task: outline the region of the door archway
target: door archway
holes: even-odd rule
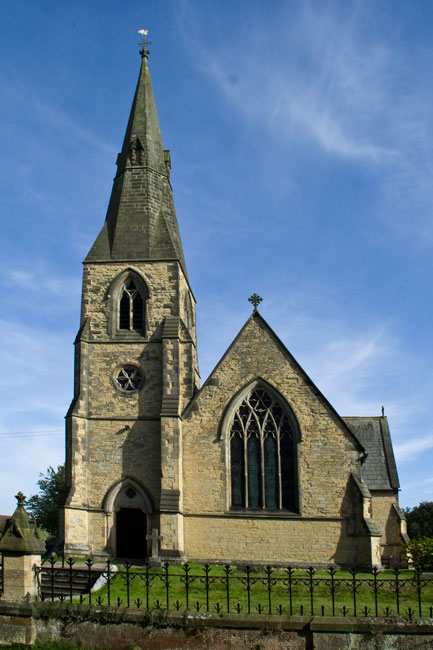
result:
[[[128,478],[115,485],[107,494],[104,507],[107,517],[107,548],[113,556],[122,560],[144,560],[150,555],[150,543],[147,539],[147,533],[152,529],[152,504],[144,489],[134,480]]]

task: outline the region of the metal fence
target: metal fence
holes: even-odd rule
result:
[[[248,614],[352,616],[378,616],[433,617],[433,576],[421,572],[396,569],[382,572],[377,569],[369,571],[354,569],[342,570],[332,567],[327,569],[310,567],[306,569],[291,567],[243,567],[208,565],[171,565],[167,563],[156,569],[148,565],[136,566],[127,563],[117,566],[108,561],[103,570],[95,571],[96,565],[89,559],[78,570],[77,563],[70,559],[59,562],[53,557],[44,566],[35,568],[40,588],[40,595],[43,600],[56,600],[101,605],[167,610]],[[91,592],[97,575],[103,576],[103,585],[96,593]],[[76,587],[78,575],[81,587]]]

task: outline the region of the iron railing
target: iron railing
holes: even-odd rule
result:
[[[41,599],[123,607],[185,611],[250,614],[353,616],[377,616],[433,617],[433,576],[414,570],[395,569],[382,572],[375,568],[368,572],[354,568],[343,570],[332,566],[327,569],[311,567],[304,569],[289,566],[284,568],[245,566],[241,568],[228,565],[171,565],[167,563],[156,569],[147,564],[136,566],[127,562],[117,566],[108,561],[101,572],[105,583],[98,592],[92,593],[97,565],[90,559],[86,560],[84,568],[77,569],[75,561],[70,558],[61,562],[52,557],[43,567],[35,567],[40,588]],[[81,576],[81,593],[77,594],[76,579],[79,572]]]

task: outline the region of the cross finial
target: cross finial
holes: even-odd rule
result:
[[[259,310],[257,308],[260,303],[261,303],[263,299],[256,293],[252,294],[248,299],[248,301],[253,305],[254,309],[253,308],[253,313],[255,313]]]
[[[149,55],[150,51],[146,49],[146,46],[150,45],[151,43],[152,42],[147,40],[148,30],[146,29],[141,29],[137,32],[142,35],[143,39],[143,40],[139,42],[140,47],[141,45],[140,54],[143,58],[144,57]]]
[[[385,413],[385,409],[383,405],[381,409],[382,413],[382,417],[384,417]]]

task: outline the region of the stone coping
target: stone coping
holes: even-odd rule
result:
[[[275,615],[242,614],[182,612],[92,605],[82,605],[74,603],[46,602],[27,602],[17,603],[0,600],[0,616],[18,616],[24,618],[64,618],[66,613],[76,616],[75,622],[84,621],[91,617],[94,623],[101,617],[101,622],[106,622],[106,616],[110,615],[110,622],[115,623],[118,616],[118,623],[141,623],[149,618],[149,610],[160,627],[162,618],[166,627],[186,627],[190,626],[208,628],[285,630],[336,633],[433,635],[433,619],[428,618],[376,617],[283,616]]]

